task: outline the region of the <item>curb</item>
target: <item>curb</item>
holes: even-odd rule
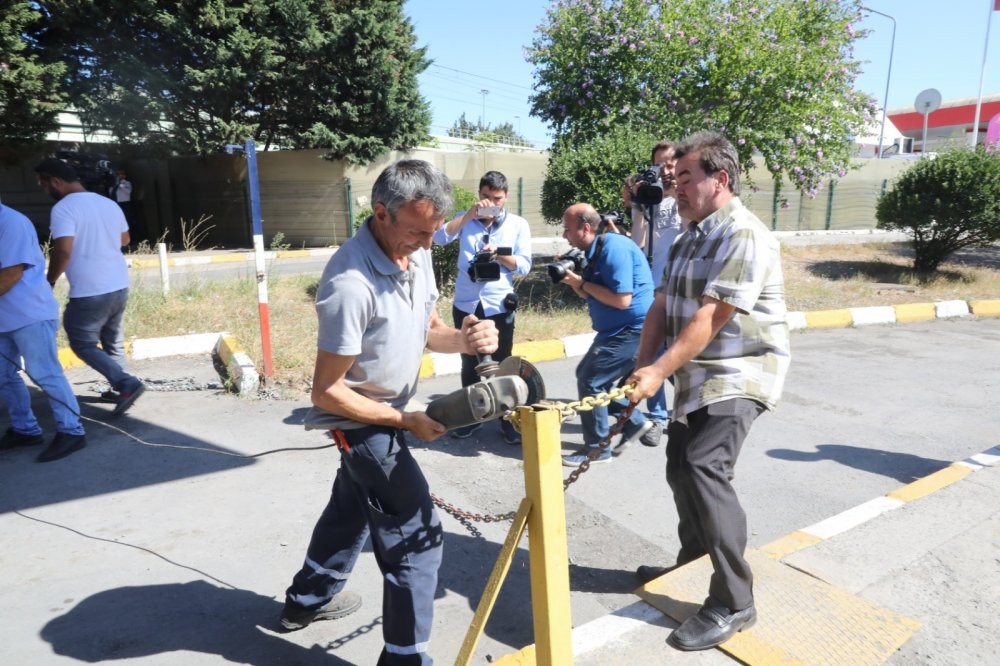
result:
[[[853,327],[880,324],[897,324],[962,317],[1000,317],[1000,299],[966,301],[956,300],[920,303],[801,312],[789,312],[786,319],[792,331],[807,329]],[[519,356],[532,363],[583,355],[592,343],[595,333],[568,336],[553,340],[517,343],[513,345],[512,355]],[[424,355],[419,377],[424,378],[454,374],[461,372],[460,355],[431,352]]]
[[[126,341],[126,356],[133,360],[137,360],[185,355],[210,353],[218,356],[227,369],[230,385],[242,396],[252,395],[257,392],[260,382],[259,376],[252,359],[236,339],[226,332],[142,339]],[[63,369],[86,365],[70,348],[58,349],[58,358]]]

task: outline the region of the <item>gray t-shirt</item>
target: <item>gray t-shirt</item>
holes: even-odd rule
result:
[[[439,295],[434,279],[430,251],[422,249],[410,255],[408,271],[401,270],[379,247],[367,222],[329,260],[318,287],[316,305],[319,322],[318,348],[326,352],[356,358],[345,378],[346,384],[364,396],[399,409],[405,406],[415,393],[429,326],[429,321]],[[357,429],[364,424],[331,414],[314,407],[307,416],[305,424],[307,429]]]

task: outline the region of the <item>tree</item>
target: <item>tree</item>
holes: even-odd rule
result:
[[[530,147],[534,145],[524,137],[515,131],[513,124],[509,122],[501,124],[491,129],[489,124],[484,125],[481,120],[471,123],[466,119],[465,112],[460,117],[446,133],[451,137],[465,138],[488,143],[503,143],[518,146]]]
[[[852,56],[853,42],[864,34],[852,25],[860,17],[857,0],[560,0],[553,5],[528,52],[528,60],[536,66],[532,113],[548,122],[567,147],[580,147],[621,123],[649,130],[662,137],[680,138],[699,130],[715,130],[731,138],[739,152],[741,167],[748,171],[758,153],[772,175],[785,176],[803,192],[814,195],[826,177],[847,173],[853,139],[875,115],[874,100],[852,88],[861,66]]]
[[[48,14],[49,28],[42,36],[53,60],[63,59],[69,66],[66,84],[85,124],[110,128],[123,143],[187,153],[209,154],[251,136],[263,147],[326,148],[329,157],[364,163],[389,150],[411,148],[428,134],[430,111],[417,86],[417,75],[429,64],[424,49],[416,48],[412,28],[399,3],[392,0],[197,0],[111,0],[101,3],[79,1],[39,2]]]
[[[41,15],[32,7],[32,3],[13,0],[0,0],[0,13],[3,17],[0,27],[0,147],[18,149],[30,148],[40,143],[48,132],[58,128],[57,115],[63,104],[63,97],[59,89],[59,81],[64,69],[61,64],[40,62],[38,55],[37,44],[24,37],[41,20]]]
[[[987,245],[1000,239],[1000,153],[990,153],[980,147],[954,149],[939,154],[934,158],[923,158],[902,174],[878,202],[876,215],[879,228],[902,230],[912,235],[915,252],[914,271],[925,274],[933,272],[950,254],[963,247]]]
[[[617,211],[623,207],[623,182],[626,176],[634,174],[648,162],[651,148],[660,138],[641,128],[623,124],[612,128],[604,135],[575,148],[567,138],[557,139],[550,156],[546,176],[542,188],[542,215],[549,220],[560,220],[565,209],[574,202],[584,201],[590,203],[598,210],[604,212]]]

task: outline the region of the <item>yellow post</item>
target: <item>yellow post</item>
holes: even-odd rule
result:
[[[531,506],[530,500],[523,498],[487,583],[455,662],[455,666],[468,666],[499,593],[502,584],[508,572],[518,545],[524,532]]]
[[[529,552],[536,661],[540,666],[572,664],[572,648],[567,541],[560,438],[560,412],[555,409],[537,409],[523,406],[518,408],[522,434],[526,497],[532,503],[528,518]]]

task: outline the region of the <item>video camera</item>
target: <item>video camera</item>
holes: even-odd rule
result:
[[[64,161],[72,167],[85,189],[107,196],[111,187],[117,184],[117,179],[108,156],[103,154],[62,150],[55,153],[56,158]]]
[[[474,282],[482,283],[500,280],[501,272],[501,264],[494,258],[497,256],[511,256],[513,253],[511,247],[497,247],[495,253],[491,251],[481,251],[476,253],[473,259],[468,266],[468,275]]]
[[[639,186],[636,191],[632,196],[633,202],[644,206],[657,205],[663,200],[663,185],[661,181],[662,164],[656,164],[640,169],[639,173],[633,178],[633,182]]]

